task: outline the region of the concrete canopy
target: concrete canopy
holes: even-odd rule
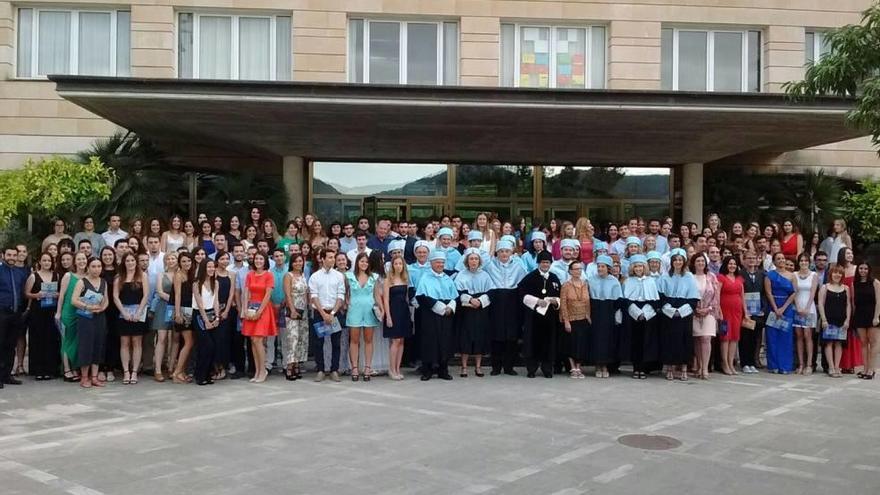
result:
[[[222,150],[233,155],[272,158],[295,156],[316,160],[521,164],[643,166],[702,163],[743,155],[779,153],[853,138],[866,134],[845,125],[845,114],[855,104],[850,98],[826,97],[796,103],[779,94],[601,90],[543,90],[515,88],[394,86],[289,82],[263,82],[61,76],[51,76],[61,97],[123,127],[186,155],[188,150]]]

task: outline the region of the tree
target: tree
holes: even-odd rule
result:
[[[880,181],[865,179],[859,183],[862,190],[854,192],[850,191],[846,192],[843,199],[847,222],[854,238],[859,239],[865,243],[873,243],[880,242]]]
[[[863,12],[861,25],[849,25],[827,32],[825,38],[831,49],[817,62],[808,65],[804,80],[786,83],[783,88],[793,99],[802,99],[831,94],[856,98],[856,107],[847,116],[847,122],[854,127],[871,133],[874,146],[880,145],[880,2]]]
[[[182,177],[185,171],[179,168],[175,168],[166,155],[151,142],[131,133],[116,133],[108,138],[98,140],[87,150],[81,152],[77,155],[81,161],[86,161],[94,155],[114,171],[115,180],[112,185],[112,194],[107,198],[97,199],[84,205],[77,213],[82,215],[89,214],[101,219],[107,218],[111,212],[120,214],[125,218],[141,217],[145,218],[154,217],[167,218],[173,213],[186,213],[186,209],[178,206],[188,199],[188,184]]]
[[[16,216],[21,214],[52,215],[77,209],[91,201],[109,198],[114,175],[97,157],[91,157],[87,163],[81,163],[62,157],[55,156],[35,162],[29,159],[23,168],[0,173],[0,188],[4,193],[0,197],[0,226],[5,226]]]

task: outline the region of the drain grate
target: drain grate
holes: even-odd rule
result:
[[[682,445],[682,442],[670,436],[658,435],[636,434],[624,435],[618,438],[618,442],[623,445],[630,447],[647,450],[668,450],[676,448]]]

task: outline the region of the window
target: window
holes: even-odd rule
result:
[[[97,75],[106,76],[130,76],[130,12],[111,10],[83,10],[20,8],[18,12],[17,64],[16,71],[17,77],[27,78],[40,77],[52,74]]]
[[[501,24],[501,85],[511,87],[565,88],[605,88],[605,61],[606,57],[605,28],[601,26],[577,27],[557,27],[508,24]]]
[[[829,52],[831,48],[827,41],[826,35],[822,32],[806,31],[805,36],[805,63],[813,63],[819,60],[823,56]]]
[[[663,89],[695,91],[760,92],[760,32],[752,30],[734,31],[714,31],[672,28],[664,28],[661,32],[661,80]]]
[[[290,80],[292,75],[291,58],[291,16],[223,15],[183,12],[178,14],[178,77],[185,78],[258,80]]]
[[[349,78],[351,82],[390,84],[453,85],[458,84],[458,26],[455,22],[387,21],[360,19],[351,19],[349,27]]]

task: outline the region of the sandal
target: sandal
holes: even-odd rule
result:
[[[674,374],[675,372],[671,370],[667,370],[666,375],[666,379],[670,381],[674,380]]]
[[[13,376],[17,377],[18,376],[22,376],[27,375],[23,366],[19,366],[13,374]]]
[[[122,383],[123,385],[127,385],[131,383],[130,376],[130,372],[126,371],[123,371],[123,378]]]
[[[646,372],[640,372],[639,375],[639,379],[640,379],[644,380],[648,378],[648,376]]]
[[[680,381],[687,381],[688,379],[688,375],[687,371],[681,371],[679,377],[678,377]]]
[[[172,379],[174,384],[184,384],[188,383],[187,378],[186,376],[181,373],[179,374],[175,374]]]
[[[296,377],[292,367],[291,368],[287,368],[285,371],[285,379],[288,381],[292,381],[296,380]]]
[[[372,369],[369,367],[365,367],[364,370],[363,377],[363,381],[368,383],[371,379],[372,373]]]
[[[803,373],[805,376],[809,376],[813,374],[813,371],[811,367],[806,367],[808,368],[805,368]]]
[[[99,379],[97,375],[91,378],[91,382],[92,386],[97,387],[105,387],[105,383]]]
[[[80,386],[83,388],[90,388],[93,386],[90,380],[81,380],[80,382]]]
[[[869,374],[865,373],[863,377],[863,379],[868,380],[873,380],[875,376],[875,372],[873,371]]]
[[[138,380],[137,371],[133,371],[131,372],[130,373],[130,379],[129,383],[132,385],[134,385],[138,383]]]
[[[353,367],[351,371],[351,379],[354,383],[355,382],[359,381],[360,377],[357,367]]]
[[[484,373],[482,372],[481,368],[476,368],[475,371],[475,375],[478,377],[484,377]]]
[[[70,383],[78,381],[74,372],[70,370],[64,372],[63,377],[63,381],[66,382]]]
[[[160,372],[156,372],[155,374],[154,372],[154,380],[157,382],[164,382],[166,381],[166,377]]]
[[[468,375],[467,369],[466,367],[462,367],[460,373],[460,377],[462,378],[466,378]]]

